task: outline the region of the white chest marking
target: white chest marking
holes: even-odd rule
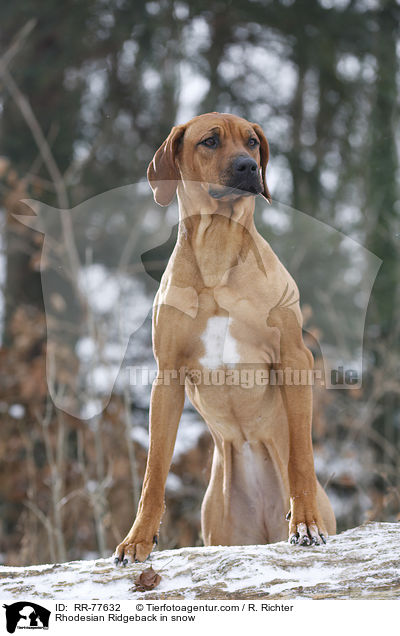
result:
[[[206,328],[201,337],[203,343],[205,348],[205,354],[199,361],[205,368],[216,369],[224,365],[233,365],[240,362],[240,356],[237,349],[237,344],[234,338],[231,336],[229,328],[231,323],[231,318],[224,316],[215,316],[208,319]]]

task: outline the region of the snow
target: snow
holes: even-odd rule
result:
[[[400,523],[374,523],[355,528],[330,538],[327,545],[310,548],[289,545],[285,542],[270,545],[190,548],[154,552],[146,563],[129,565],[125,568],[115,566],[112,558],[86,561],[78,561],[62,564],[38,565],[24,568],[0,567],[0,599],[19,599],[22,588],[25,596],[58,599],[89,599],[184,598],[189,599],[204,598],[289,598],[294,600],[303,598],[400,599],[400,554],[398,548],[400,537]],[[160,586],[149,592],[135,592],[133,582],[135,577],[150,565],[162,576]]]
[[[15,419],[21,419],[24,417],[25,413],[25,408],[23,405],[19,404],[13,404],[9,407],[8,411],[9,415]]]
[[[197,446],[198,441],[201,436],[207,429],[206,425],[194,411],[188,410],[184,410],[182,414],[181,420],[179,425],[178,432],[173,455],[173,462],[176,462],[180,457],[191,449]]]
[[[194,411],[185,409],[182,414],[178,430],[173,456],[173,462],[178,461],[181,456],[196,446],[200,437],[207,429],[205,424]],[[149,446],[149,434],[146,428],[139,426],[135,426],[131,432],[131,438],[147,450]]]
[[[166,482],[166,491],[171,494],[172,493],[179,493],[181,492],[183,488],[183,484],[182,480],[179,476],[172,472],[169,472]]]
[[[149,435],[148,430],[140,426],[135,426],[132,430],[130,435],[131,439],[147,450],[149,446]]]
[[[126,373],[125,358],[130,340],[132,338],[136,354],[147,352],[140,349],[142,337],[148,335],[143,331],[139,334],[140,329],[148,316],[152,305],[152,296],[146,289],[143,281],[119,271],[109,270],[102,264],[97,263],[82,267],[79,282],[81,291],[87,300],[92,313],[93,325],[90,321],[82,327],[83,332],[75,347],[80,363],[79,377],[82,388],[82,395],[79,416],[85,419],[100,414],[109,401],[114,385],[119,392],[123,391],[130,376]],[[149,387],[145,387],[146,403],[148,405]],[[143,387],[134,387],[133,396]],[[144,366],[145,362],[143,354],[140,362]]]

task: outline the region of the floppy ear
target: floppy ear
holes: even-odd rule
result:
[[[261,170],[262,178],[264,189],[261,194],[265,197],[269,204],[271,202],[271,196],[267,186],[266,179],[266,169],[269,157],[269,147],[268,142],[264,133],[261,127],[257,123],[252,123],[253,128],[257,135],[259,139],[260,143],[260,148]]]
[[[147,174],[148,180],[153,192],[155,201],[162,206],[167,206],[172,200],[174,196],[180,175],[176,162],[176,156],[179,144],[185,130],[185,125],[173,127],[168,137],[157,151],[148,167]]]

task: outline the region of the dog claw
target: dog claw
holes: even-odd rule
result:
[[[307,535],[303,535],[299,540],[299,544],[302,546],[309,546],[311,543],[310,539]]]
[[[120,561],[119,557],[115,557],[114,560],[114,565],[117,565],[115,566],[119,565]]]
[[[285,517],[285,518],[288,522],[291,518],[291,511],[289,510]]]
[[[304,522],[295,525],[289,535],[289,543],[293,545],[308,546],[319,546],[326,543],[327,541],[326,535],[319,531],[318,525],[314,522],[308,524]]]
[[[129,561],[128,558],[124,558],[122,562],[123,567],[127,567],[125,566],[127,565]]]

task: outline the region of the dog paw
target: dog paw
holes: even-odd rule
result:
[[[310,546],[326,544],[327,540],[327,534],[318,528],[316,523],[307,524],[302,522],[296,525],[289,533],[289,537],[288,541],[291,545]]]
[[[125,566],[130,562],[140,562],[145,561],[153,549],[154,545],[157,545],[158,541],[157,535],[155,535],[149,540],[137,534],[129,534],[127,536],[117,547],[114,554],[114,563],[117,565],[121,564]]]
[[[326,544],[328,535],[325,528],[315,503],[312,502],[311,498],[305,497],[297,497],[291,499],[291,509],[285,518],[289,521],[289,536],[288,541],[291,545],[312,546]]]

